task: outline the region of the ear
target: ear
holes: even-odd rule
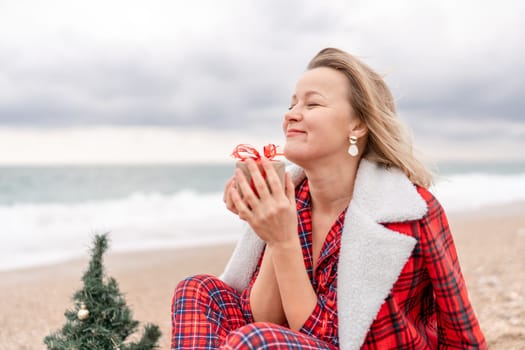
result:
[[[361,138],[368,134],[368,128],[364,122],[362,121],[358,121],[357,123],[352,126],[349,137],[350,136],[354,136],[358,138]]]

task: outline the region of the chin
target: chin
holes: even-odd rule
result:
[[[303,164],[307,163],[310,158],[308,154],[302,146],[302,148],[289,145],[285,145],[284,150],[284,154],[286,158],[286,159],[295,164],[301,166],[303,166]]]

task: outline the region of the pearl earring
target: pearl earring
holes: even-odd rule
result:
[[[350,142],[350,146],[348,150],[348,153],[353,157],[357,156],[359,152],[359,150],[357,146],[357,137],[355,136],[350,136],[349,138]]]

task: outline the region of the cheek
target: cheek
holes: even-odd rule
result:
[[[330,140],[339,139],[345,135],[346,135],[346,131],[345,126],[340,123],[335,122],[337,121],[331,121],[333,122],[323,124],[319,126],[319,130],[323,137],[329,138]]]
[[[332,123],[334,124],[324,126],[318,136],[319,136],[317,141],[327,145],[328,147],[333,148],[347,147],[348,141],[348,133],[346,124],[338,123]]]

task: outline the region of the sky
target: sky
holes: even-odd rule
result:
[[[488,1],[482,0],[312,1],[278,1],[206,0],[178,1],[158,0],[140,1],[0,0],[0,164],[53,163],[123,163],[197,161],[226,161],[235,143],[282,143],[281,124],[296,82],[313,56],[324,47],[338,47],[357,56],[384,76],[396,99],[400,118],[412,129],[416,148],[431,159],[524,160],[525,138],[525,2],[517,0]]]

